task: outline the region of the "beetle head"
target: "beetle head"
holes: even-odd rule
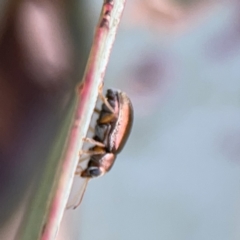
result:
[[[102,169],[96,166],[93,166],[89,167],[81,173],[81,177],[88,178],[93,178],[101,176],[105,173],[101,171],[103,170]]]

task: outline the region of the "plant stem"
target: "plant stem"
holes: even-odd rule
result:
[[[86,136],[98,95],[98,87],[102,84],[109,57],[116,33],[124,7],[125,0],[105,0],[95,34],[92,46],[82,83],[77,89],[77,98],[74,104],[73,109],[68,118],[69,118],[58,138],[50,157],[49,157],[47,166],[41,180],[41,185],[37,192],[32,204],[29,209],[27,218],[22,229],[20,239],[23,240],[32,240],[36,239],[47,240],[52,240],[56,238],[57,233],[70,193],[76,169],[79,159],[79,153],[83,143],[82,139]],[[69,122],[72,122],[69,131]],[[61,157],[59,152],[62,152]]]

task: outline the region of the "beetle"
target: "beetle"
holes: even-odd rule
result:
[[[116,155],[120,153],[124,146],[130,134],[133,122],[133,109],[132,104],[127,94],[119,90],[108,89],[105,98],[100,90],[99,95],[103,102],[100,112],[98,109],[99,115],[96,124],[94,132],[94,136],[92,139],[88,138],[84,138],[84,141],[88,142],[94,145],[86,151],[81,151],[80,154],[86,154],[91,156],[88,162],[87,166],[83,171],[81,166],[79,166],[80,170],[75,173],[86,179],[81,196],[79,203],[73,208],[75,208],[80,204],[86,188],[89,179],[97,177],[102,176],[111,169],[116,159]],[[79,163],[83,162],[86,159],[80,159]]]
[[[101,176],[108,172],[111,168],[114,163],[116,156],[123,148],[129,136],[131,129],[133,121],[133,108],[130,100],[126,93],[122,92],[118,90],[108,89],[106,95],[99,117],[95,128],[95,136],[93,137],[93,141],[86,139],[85,140],[96,144],[95,146],[89,149],[90,154],[93,153],[88,164],[87,168],[81,173],[81,177],[90,178]],[[109,108],[108,103],[110,106]]]

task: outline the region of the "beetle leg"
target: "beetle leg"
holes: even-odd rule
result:
[[[94,110],[95,113],[100,114],[101,112],[102,111],[96,108]]]
[[[114,110],[107,100],[102,94],[102,93],[99,95],[101,99],[111,112],[114,114],[116,112]]]
[[[93,134],[95,131],[95,129],[94,128],[90,126],[89,128],[89,132],[90,130]]]
[[[83,141],[96,145],[97,146],[104,147],[106,146],[102,143],[90,138],[83,138]]]
[[[77,171],[76,170],[75,175],[79,176],[80,175],[82,171]]]
[[[78,165],[76,170],[75,175],[80,175],[83,170],[83,168],[79,165]]]
[[[112,107],[107,100],[107,99],[102,93],[102,89],[99,89],[99,96],[102,101],[114,115],[115,111],[114,110]]]
[[[103,149],[101,150],[90,150],[84,151],[86,150],[81,150],[79,153],[79,155],[85,154],[89,156],[93,155],[97,155],[104,154],[107,152]],[[80,162],[82,162],[81,159]]]
[[[89,156],[85,156],[87,157],[80,158],[78,164],[83,162],[89,159]],[[76,167],[80,167],[82,166],[78,166]]]
[[[103,124],[108,123],[112,121],[116,118],[115,114],[111,113],[113,114],[107,114],[97,121],[101,124]]]

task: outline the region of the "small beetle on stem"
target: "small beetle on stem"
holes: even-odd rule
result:
[[[129,136],[131,129],[133,121],[133,110],[131,102],[129,98],[125,93],[118,90],[108,89],[105,97],[104,97],[100,87],[99,94],[100,97],[103,102],[101,110],[96,110],[99,114],[94,132],[95,134],[93,138],[94,139],[86,138],[83,140],[94,145],[86,151],[82,150],[79,155],[85,154],[90,156],[86,169],[83,170],[81,166],[78,166],[80,170],[75,173],[86,179],[84,184],[82,190],[81,196],[78,204],[74,206],[74,210],[81,203],[88,181],[92,178],[98,177],[103,175],[111,169],[114,163],[117,154],[121,151],[125,144]],[[88,158],[80,159],[79,164],[86,160]]]

